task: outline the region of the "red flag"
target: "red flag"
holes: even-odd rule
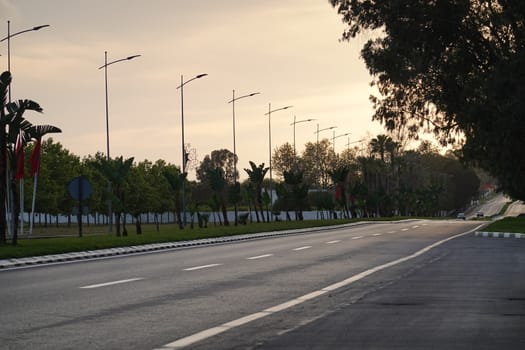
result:
[[[40,167],[40,152],[41,140],[39,137],[36,142],[32,153],[31,154],[30,159],[31,167],[30,172],[30,176],[35,176],[35,174],[38,174]]]
[[[342,189],[343,191],[342,185],[338,183],[336,186],[336,188],[335,197],[337,201],[340,201],[342,197]]]
[[[20,180],[20,179],[24,178],[25,163],[24,156],[23,141],[21,135],[19,134],[16,141],[15,147],[16,169],[15,180]]]

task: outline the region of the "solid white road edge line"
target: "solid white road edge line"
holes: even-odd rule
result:
[[[142,280],[145,278],[130,278],[132,279],[128,279],[115,281],[103,283],[90,285],[79,287],[81,289],[92,289],[97,288],[114,285],[119,284],[132,282]]]
[[[224,332],[228,330],[245,324],[264,317],[287,309],[345,286],[349,285],[374,273],[415,258],[426,253],[432,249],[449,241],[471,233],[479,229],[484,225],[480,225],[475,228],[470,230],[447,238],[434,243],[412,254],[384,264],[375,267],[364,271],[351,277],[318,290],[289,301],[250,315],[225,323],[177,340],[167,344],[155,350],[173,350],[180,349],[195,343]]]
[[[193,267],[184,269],[184,271],[193,271],[208,268],[213,267],[220,266],[223,264],[207,264],[209,265],[205,265]]]

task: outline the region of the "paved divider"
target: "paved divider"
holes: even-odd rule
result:
[[[149,252],[205,245],[266,238],[270,237],[330,230],[372,223],[370,222],[358,222],[347,224],[299,229],[268,232],[202,239],[186,241],[147,244],[145,245],[111,248],[88,251],[49,255],[31,257],[7,259],[0,260],[0,270],[19,267],[73,261],[101,258],[113,256],[145,253]],[[383,222],[374,222],[377,223],[393,223],[388,221]]]
[[[479,232],[475,232],[475,236],[481,237],[502,238],[525,238],[525,234],[523,233],[517,233],[497,232],[489,232],[477,231]]]

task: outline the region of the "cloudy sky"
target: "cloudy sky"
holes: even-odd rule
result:
[[[327,0],[67,0],[0,0],[0,27],[4,26],[2,38],[7,35],[7,21],[11,20],[11,34],[44,23],[51,26],[38,31],[22,34],[11,39],[11,69],[13,77],[12,98],[28,98],[39,102],[44,109],[44,115],[26,114],[34,124],[51,124],[61,128],[63,133],[52,137],[79,157],[106,151],[104,71],[98,69],[104,62],[104,51],[108,51],[108,62],[137,54],[143,55],[133,60],[116,63],[108,68],[110,138],[110,155],[153,160],[162,159],[180,166],[181,160],[181,97],[178,89],[183,74],[185,81],[205,72],[207,77],[189,82],[184,88],[185,141],[191,144],[200,160],[214,149],[233,148],[232,105],[227,103],[232,97],[232,89],[240,96],[254,92],[261,94],[236,101],[236,143],[240,169],[247,167],[249,161],[268,164],[269,129],[267,113],[271,102],[271,110],[290,105],[295,107],[271,114],[272,148],[293,140],[292,119],[317,118],[314,122],[296,124],[296,142],[299,152],[307,141],[316,141],[316,130],[337,126],[335,137],[350,132],[350,141],[384,132],[379,124],[371,121],[372,109],[368,98],[372,91],[369,85],[371,78],[358,54],[365,38],[348,43],[338,41],[345,26]],[[7,70],[7,44],[4,40],[0,45],[0,62]],[[347,144],[348,136],[336,138],[336,151],[340,152]],[[321,138],[333,138],[332,130],[319,133]]]

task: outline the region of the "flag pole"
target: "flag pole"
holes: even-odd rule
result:
[[[31,164],[31,174],[34,178],[34,184],[33,191],[32,204],[30,222],[30,228],[29,235],[32,235],[32,232],[34,224],[34,216],[36,197],[36,192],[37,188],[38,178],[40,167],[40,158],[41,136],[36,141],[30,160]]]
[[[30,218],[29,219],[30,221],[29,236],[31,236],[33,231],[34,219],[34,215],[36,198],[36,194],[38,179],[38,172],[34,174],[34,182],[33,191],[32,202]]]
[[[20,233],[18,234],[23,235],[24,233],[24,179],[22,179],[24,178],[20,179]]]

